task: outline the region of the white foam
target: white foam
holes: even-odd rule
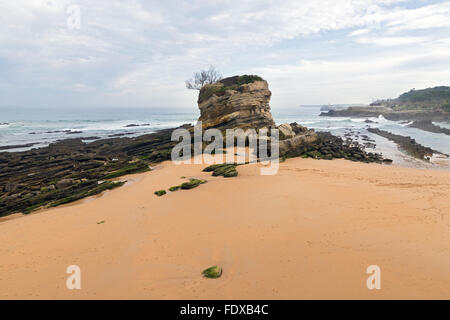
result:
[[[412,124],[414,122],[412,121],[411,121],[407,123],[399,123],[399,125],[403,126],[401,127],[406,127]]]

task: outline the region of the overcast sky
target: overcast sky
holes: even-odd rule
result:
[[[185,89],[184,82],[194,71],[214,65],[226,76],[238,74],[257,74],[268,80],[272,94],[272,107],[293,107],[304,104],[349,103],[369,103],[376,98],[394,97],[412,88],[422,88],[439,85],[450,85],[450,1],[400,0],[325,0],[261,1],[233,0],[209,1],[67,0],[0,0],[0,106],[53,107],[158,107],[191,108],[196,105],[196,92]],[[81,20],[78,28],[77,11],[79,7]]]

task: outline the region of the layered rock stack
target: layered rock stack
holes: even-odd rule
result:
[[[239,128],[245,130],[249,129],[272,128],[279,128],[279,155],[285,157],[309,157],[319,159],[325,159],[342,158],[350,160],[368,162],[381,162],[382,158],[378,155],[366,152],[359,146],[345,142],[340,138],[324,132],[316,133],[313,129],[309,129],[296,123],[276,125],[272,117],[269,104],[271,96],[267,81],[256,75],[246,75],[226,78],[216,83],[203,86],[200,91],[198,101],[200,112],[199,121],[202,121],[203,129],[216,128],[220,130]]]
[[[213,128],[222,129],[233,129],[237,128],[248,129],[271,128],[275,126],[270,110],[270,103],[271,93],[268,87],[268,83],[259,76],[247,75],[226,78],[216,83],[205,85],[200,91],[198,100],[198,104],[200,111],[200,116],[199,121],[202,121],[203,129]]]

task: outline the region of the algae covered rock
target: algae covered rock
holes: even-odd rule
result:
[[[217,266],[213,266],[213,267],[208,268],[203,271],[202,274],[204,277],[214,279],[221,277],[223,271],[221,267]]]
[[[190,179],[190,181],[189,182],[185,182],[181,184],[181,189],[192,189],[199,186],[201,184],[203,184],[207,182],[206,180],[198,179]]]
[[[155,191],[154,194],[158,196],[162,196],[166,194],[166,191],[164,190],[157,190],[159,191]]]
[[[217,164],[206,167],[203,171],[206,172],[213,172],[213,176],[234,177],[238,176],[238,172],[236,169],[237,164]]]

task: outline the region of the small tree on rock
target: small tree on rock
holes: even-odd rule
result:
[[[187,90],[188,89],[195,90],[200,90],[203,86],[207,84],[211,84],[219,81],[222,79],[222,75],[216,70],[214,66],[209,66],[211,67],[207,70],[203,70],[199,72],[197,72],[193,74],[193,78],[190,79],[185,81]]]

